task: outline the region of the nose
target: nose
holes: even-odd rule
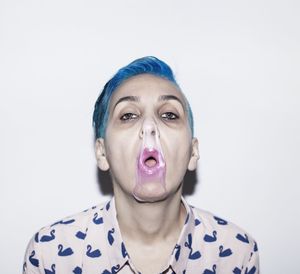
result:
[[[152,146],[153,146],[156,140],[159,136],[159,132],[156,124],[153,120],[145,119],[143,123],[139,134],[141,139],[143,139],[145,144],[151,147]]]

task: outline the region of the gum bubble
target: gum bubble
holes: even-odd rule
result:
[[[142,143],[139,154],[137,159],[136,172],[136,183],[133,192],[134,197],[139,201],[150,202],[157,201],[163,199],[166,195],[166,186],[165,181],[166,169],[166,165],[159,137],[159,132],[156,125],[153,121],[145,120],[143,124]],[[147,163],[151,162],[151,165],[147,164]]]

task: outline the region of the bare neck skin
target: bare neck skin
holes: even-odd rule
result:
[[[143,273],[157,273],[163,270],[167,265],[169,258],[178,239],[186,217],[186,211],[184,207],[181,203],[181,195],[182,191],[181,186],[176,193],[172,194],[164,201],[151,203],[139,203],[131,195],[126,195],[116,186],[114,190],[117,217],[124,242],[127,250],[135,266]]]
[[[181,189],[163,201],[150,203],[143,203],[137,202],[132,196],[121,194],[115,187],[115,198],[117,217],[121,231],[123,237],[131,238],[137,241],[149,244],[158,241],[165,240],[173,236],[175,236],[177,240],[184,223],[186,215],[186,211],[184,207],[181,203]]]

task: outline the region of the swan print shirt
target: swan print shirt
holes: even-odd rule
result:
[[[33,236],[28,245],[23,266],[23,274],[34,274],[39,273],[52,274],[56,273],[61,274],[78,274],[82,273],[89,274],[112,274],[116,273],[125,274],[140,273],[133,264],[122,239],[117,219],[114,198],[103,205],[96,206],[43,228]],[[257,244],[250,235],[235,225],[208,212],[189,206],[182,196],[182,202],[187,212],[186,220],[174,249],[170,255],[168,263],[162,273],[173,274],[208,274],[219,273],[250,274],[259,273],[259,264]]]

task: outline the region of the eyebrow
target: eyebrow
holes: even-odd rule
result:
[[[139,97],[137,96],[124,96],[126,97],[121,97],[116,103],[114,107],[114,110],[116,106],[120,103],[125,101],[136,102],[140,101]]]
[[[179,102],[184,110],[185,110],[185,108],[182,102],[177,96],[171,95],[161,95],[160,97],[159,95],[158,101],[164,101],[175,100]],[[138,102],[140,101],[140,97],[136,96],[124,96],[126,97],[121,97],[116,103],[114,107],[114,110],[118,104],[125,101],[134,102]]]
[[[182,102],[177,96],[171,95],[161,95],[158,100],[161,101],[175,100],[179,102],[181,105],[184,110],[185,108]]]

